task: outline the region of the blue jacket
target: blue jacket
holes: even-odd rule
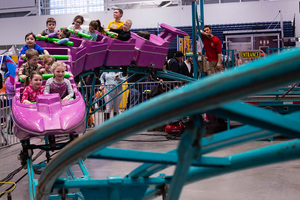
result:
[[[43,53],[45,49],[36,44],[35,45],[33,48],[33,49],[37,50],[39,54],[43,54]],[[29,49],[27,45],[25,45],[24,47],[23,45],[22,51],[21,49],[20,55],[26,54],[24,53]]]

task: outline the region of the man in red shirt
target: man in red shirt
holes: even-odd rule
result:
[[[205,66],[204,67],[204,72],[208,73],[207,74],[207,75],[211,75],[215,73],[219,72],[223,70],[222,61],[222,47],[220,39],[215,36],[212,34],[212,30],[210,26],[206,25],[203,30],[204,31],[201,30],[203,45],[204,43],[205,55],[207,57],[207,61]]]
[[[204,69],[203,71],[207,73],[208,76],[214,74],[223,70],[222,61],[222,47],[220,39],[215,36],[212,34],[212,30],[210,26],[206,25],[203,30],[204,31],[201,30],[203,45],[204,43],[205,54],[207,61],[205,65],[204,64]],[[216,122],[224,124],[225,122],[223,119],[219,118],[207,113],[206,116],[206,120],[212,122]]]

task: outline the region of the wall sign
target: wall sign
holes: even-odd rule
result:
[[[240,58],[259,58],[261,56],[261,52],[259,51],[240,51],[239,54],[240,54]]]

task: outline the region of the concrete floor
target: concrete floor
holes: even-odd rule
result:
[[[288,162],[270,165],[224,175],[197,182],[184,187],[179,200],[197,200],[199,199],[208,200],[298,200],[300,195],[300,180],[299,176],[300,168],[300,162],[298,160]],[[113,145],[112,147],[129,149],[152,150],[159,152],[165,152],[177,147],[179,140],[166,140],[165,132],[142,132],[138,134],[126,139],[126,141],[121,141]],[[138,163],[87,159],[85,163],[94,178],[105,178],[108,176],[124,176],[140,164]],[[12,171],[20,166],[20,162],[16,159],[21,148],[20,144],[5,148],[0,149],[0,179],[4,178]],[[210,154],[216,156],[225,156],[237,153],[243,151],[274,144],[283,141],[279,139],[272,142],[264,141],[256,141],[245,144],[224,149]],[[17,184],[17,188],[12,193],[12,199],[17,200],[29,200],[28,178],[26,176]],[[160,173],[173,174],[174,167],[171,167]],[[27,171],[23,170],[10,181],[15,181]],[[4,191],[9,186],[5,185],[0,188],[0,192]],[[41,156],[38,160],[43,160],[45,156]],[[5,195],[1,199],[7,199]],[[154,199],[162,199],[162,197],[158,197]],[[76,174],[76,167],[73,169]],[[34,151],[36,156],[38,151]]]

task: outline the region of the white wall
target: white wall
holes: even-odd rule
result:
[[[12,0],[6,1],[2,0],[1,3],[1,5],[0,10],[5,9],[19,8],[26,7],[32,7],[36,6],[36,4],[35,0],[21,0],[23,1],[17,0]]]
[[[263,1],[257,2],[229,3],[217,4],[209,4],[204,6],[204,16],[205,24],[220,24],[239,23],[256,22],[273,21],[278,14],[280,9],[284,20],[285,21],[292,21],[295,14],[296,18],[296,35],[300,35],[300,25],[299,4],[299,0],[284,0],[286,1],[274,2]],[[140,28],[157,27],[157,23],[165,23],[174,26],[190,26],[192,23],[191,10],[191,6],[183,6],[181,7],[139,9],[134,9],[124,10],[124,15],[122,19],[132,19],[133,23],[132,28]],[[31,17],[25,17],[0,19],[0,25],[1,29],[0,34],[0,45],[24,44],[24,36],[29,32],[40,33],[45,27],[46,19],[50,16],[35,16]],[[100,19],[101,23],[106,26],[113,17],[112,11],[106,11],[108,12],[90,13],[84,17],[91,20],[96,19]],[[70,15],[59,15],[53,16],[57,21],[57,28],[63,26],[68,26],[72,21],[75,14]],[[280,15],[275,20],[280,21]]]

